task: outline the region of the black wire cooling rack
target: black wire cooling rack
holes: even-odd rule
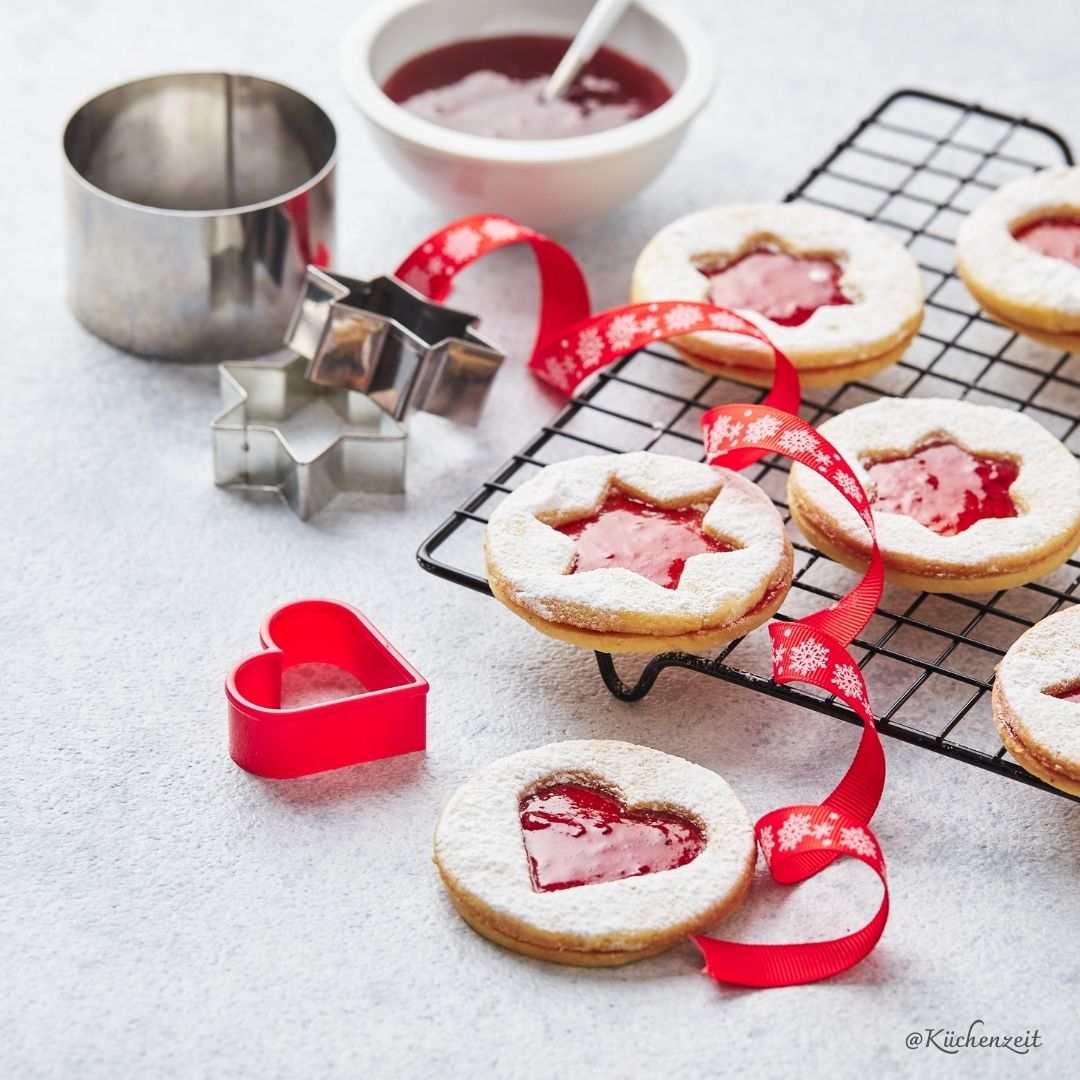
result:
[[[953,242],[961,218],[1001,183],[1050,165],[1073,162],[1070,148],[1055,131],[1034,122],[921,91],[902,90],[889,97],[786,197],[850,213],[897,235],[922,266],[928,300],[922,332],[899,363],[865,381],[805,393],[800,414],[812,424],[881,395],[951,397],[1018,410],[1036,418],[1075,452],[1080,451],[1080,358],[1028,341],[984,318],[955,274]],[[990,693],[994,668],[1012,642],[1039,619],[1076,601],[1080,562],[1072,561],[1055,573],[1022,588],[975,596],[918,594],[889,586],[873,619],[852,647],[865,675],[881,733],[1069,798],[1023,771],[1002,748],[991,718]],[[482,559],[483,528],[492,510],[508,492],[551,462],[591,453],[653,450],[701,460],[700,417],[708,408],[724,402],[760,400],[764,392],[692,369],[661,349],[646,348],[605,369],[424,542],[416,555],[424,570],[489,595]],[[707,657],[672,651],[652,658],[632,682],[623,682],[610,655],[596,654],[603,681],[614,695],[629,702],[643,698],[666,667],[686,668],[719,678],[852,722],[860,721],[841,701],[811,687],[773,683],[768,639],[763,628]],[[796,577],[780,618],[798,618],[849,591],[856,577],[809,548],[789,523],[796,550]],[[784,513],[788,460],[769,457],[748,474],[766,489]]]

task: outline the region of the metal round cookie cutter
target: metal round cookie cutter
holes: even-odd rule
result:
[[[132,353],[173,360],[220,361],[268,353],[279,348],[309,264],[328,265],[333,243],[337,138],[333,123],[319,106],[295,90],[260,77],[219,72],[169,74],[141,79],[107,90],[79,107],[64,130],[68,302],[74,314],[91,332]]]

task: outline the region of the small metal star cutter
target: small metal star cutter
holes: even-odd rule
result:
[[[402,421],[415,408],[475,424],[503,355],[472,331],[477,317],[432,303],[398,281],[383,276],[366,283],[309,267],[306,281],[284,339],[295,353],[283,361],[238,361],[219,364],[219,377],[224,409],[212,420],[215,484],[235,490],[278,493],[303,520],[316,513],[340,491],[399,493],[405,489],[407,431]],[[299,458],[278,425],[317,399],[333,408],[345,425],[314,458]]]
[[[418,409],[474,426],[504,355],[473,331],[477,317],[430,301],[396,279],[385,277],[362,281],[308,267],[306,282],[286,333],[285,344],[310,360],[306,378],[322,386],[343,387],[366,393],[396,419],[403,419],[408,411]]]

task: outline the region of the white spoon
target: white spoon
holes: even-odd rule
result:
[[[633,0],[597,0],[541,93],[541,100],[546,103],[562,96],[582,69],[593,57]]]

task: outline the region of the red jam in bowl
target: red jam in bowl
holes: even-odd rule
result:
[[[556,783],[523,799],[520,805],[520,824],[534,890],[553,891],[674,869],[694,860],[706,846],[703,832],[693,821],[671,812],[652,809],[629,811],[610,792],[580,783]]]
[[[556,530],[577,541],[577,553],[572,572],[577,573],[603,568],[622,567],[637,573],[668,589],[677,588],[687,559],[701,553],[733,550],[703,532],[703,513],[693,509],[663,509],[646,503],[619,492],[612,492],[594,516],[563,524]]]
[[[747,253],[721,267],[704,267],[701,271],[709,280],[709,301],[718,306],[755,311],[779,325],[800,326],[820,307],[846,305],[851,302],[840,289],[841,268],[831,259],[821,256],[798,256],[766,247]]]
[[[611,48],[601,47],[560,100],[541,102],[540,94],[568,46],[571,38],[524,35],[463,40],[424,53],[402,64],[381,87],[389,98],[425,120],[462,132],[503,139],[555,139],[589,134],[623,125],[656,109],[671,97],[671,90],[659,74]]]
[[[1053,215],[1028,223],[1013,233],[1015,240],[1042,254],[1063,260],[1080,267],[1080,217],[1064,215]]]
[[[906,515],[940,535],[951,536],[963,532],[982,519],[1017,517],[1017,510],[1008,491],[1017,478],[1019,469],[1016,463],[1008,459],[991,458],[972,454],[952,442],[938,441],[920,448],[912,456],[874,461],[866,466],[874,491],[870,502],[875,510]]]

